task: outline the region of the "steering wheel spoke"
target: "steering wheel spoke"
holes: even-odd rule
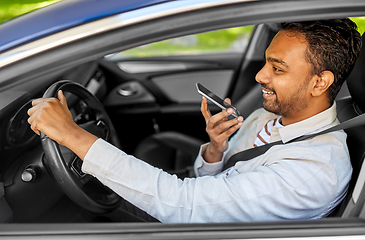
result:
[[[82,171],[82,160],[77,156],[76,155],[72,161],[71,160],[70,166],[69,164],[71,170],[75,173],[76,176],[80,178],[80,179],[86,175],[87,174]]]
[[[88,174],[85,174],[84,176],[80,178],[80,182],[83,186],[90,182],[90,181],[94,179],[94,177]]]
[[[81,127],[85,130],[93,134],[98,137],[103,139],[107,141],[109,140],[109,136],[110,132],[109,128],[106,123],[102,120],[92,120],[94,121],[89,121],[85,123],[78,125]]]
[[[64,146],[59,145],[59,148],[64,160],[67,166],[68,165],[69,165],[74,158],[75,158],[76,154],[71,151],[71,150]]]

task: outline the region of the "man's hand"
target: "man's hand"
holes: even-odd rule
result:
[[[223,154],[228,148],[228,140],[231,135],[241,126],[243,121],[243,117],[241,116],[231,120],[228,120],[228,116],[233,113],[233,109],[227,109],[213,116],[210,112],[207,106],[207,100],[204,96],[201,105],[201,111],[205,119],[206,123],[206,130],[210,138],[210,142],[203,156],[206,161],[211,163],[221,161]],[[228,98],[224,100],[231,105],[231,102]]]
[[[35,99],[32,103],[33,107],[28,110],[28,116],[29,114],[28,122],[31,126],[32,130],[39,135],[41,131],[59,144],[67,147],[70,149],[82,159],[83,159],[90,147],[97,139],[97,137],[89,133],[77,125],[74,121],[71,113],[68,108],[65,96],[63,95],[62,91],[58,91],[58,99],[54,98],[45,98]]]
[[[28,122],[31,126],[32,130],[39,135],[41,130],[43,132],[52,139],[62,145],[66,142],[66,138],[69,134],[64,133],[72,132],[77,126],[73,120],[72,116],[67,106],[66,99],[61,91],[57,94],[59,99],[53,98],[44,98],[36,99],[31,102],[33,107],[28,110],[29,117]]]

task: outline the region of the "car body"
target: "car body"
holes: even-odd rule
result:
[[[277,30],[276,22],[365,16],[365,4],[364,0],[268,1],[230,0],[187,0],[183,1],[145,0],[124,1],[118,0],[64,0],[0,25],[0,122],[1,126],[0,147],[1,190],[4,194],[0,199],[1,214],[0,239],[304,239],[365,239],[365,213],[364,202],[352,216],[337,216],[318,220],[236,223],[170,224],[134,222],[118,217],[116,213],[93,213],[75,204],[59,187],[47,168],[44,152],[38,136],[30,132],[26,113],[31,99],[41,97],[46,89],[55,82],[66,79],[83,85],[101,101],[112,120],[122,148],[128,153],[133,154],[139,143],[149,136],[159,132],[181,132],[204,142],[208,140],[205,130],[205,122],[200,113],[200,98],[195,89],[195,84],[198,80],[223,97],[231,97],[233,105],[257,86],[253,78],[264,62],[263,52]],[[172,38],[247,25],[255,25],[245,50],[239,51],[133,58],[118,53],[144,45]],[[39,179],[27,182],[21,179],[27,167],[37,165],[41,173]],[[71,111],[78,113],[83,106],[77,101],[72,101]],[[246,106],[246,114],[258,107],[261,102],[255,101]],[[338,98],[349,98],[345,88]],[[220,109],[212,107],[213,113]]]

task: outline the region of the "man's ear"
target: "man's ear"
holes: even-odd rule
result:
[[[329,87],[333,84],[334,80],[334,76],[332,72],[327,70],[323,71],[318,75],[315,75],[314,78],[313,86],[312,91],[312,96],[317,97],[321,95],[326,92]]]

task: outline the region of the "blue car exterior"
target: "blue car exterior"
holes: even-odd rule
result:
[[[36,11],[31,14],[27,14],[19,18],[14,19],[7,23],[0,25],[0,53],[14,47],[57,32],[109,16],[153,5],[160,4],[168,1],[164,0],[136,0],[130,1],[108,0],[65,0]],[[50,19],[49,21],[45,21],[44,19]]]

